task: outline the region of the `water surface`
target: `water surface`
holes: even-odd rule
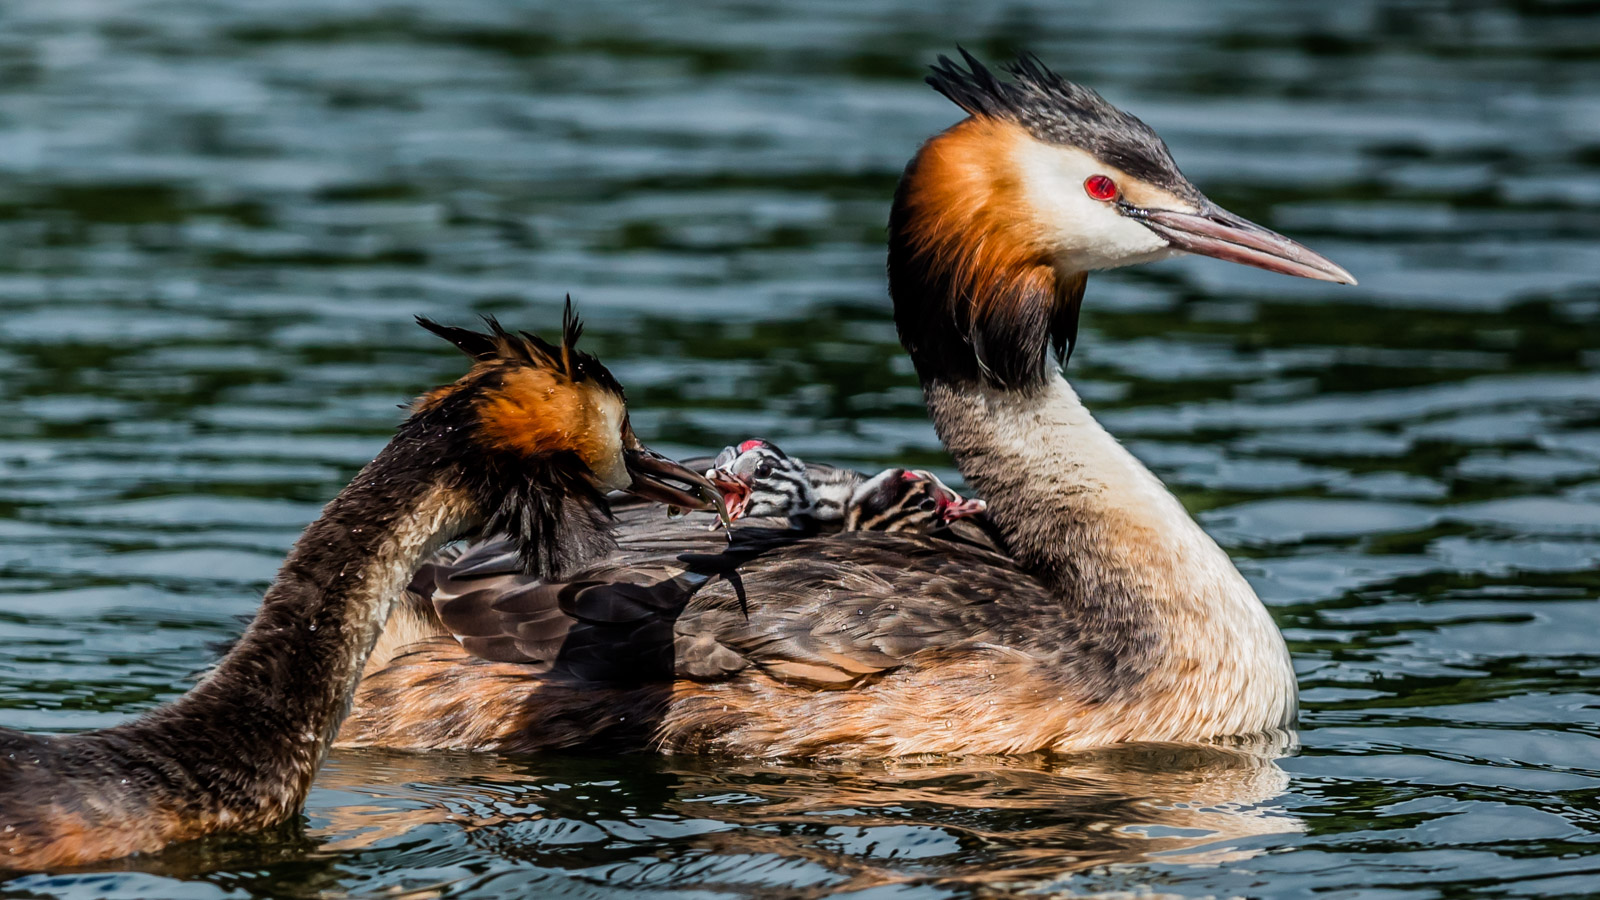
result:
[[[923,65],[958,42],[987,55],[1026,47],[1139,114],[1166,137],[1187,174],[1221,204],[1302,239],[1357,273],[1362,286],[1342,289],[1194,259],[1093,277],[1072,377],[1109,426],[1160,474],[1236,558],[1288,635],[1306,700],[1299,755],[1153,747],[1058,759],[837,765],[693,760],[335,754],[300,824],[271,835],[220,840],[86,874],[21,876],[0,886],[8,897],[450,896],[931,898],[1114,892],[1187,896],[1565,896],[1600,890],[1600,98],[1600,28],[1591,3],[1286,4],[1252,0],[976,4],[809,0],[782,5],[453,3],[13,0],[0,6],[0,699],[3,724],[48,732],[108,726],[183,691],[239,627],[301,526],[386,439],[404,399],[460,371],[458,358],[409,322],[418,313],[457,323],[491,312],[520,327],[551,327],[569,290],[591,323],[589,341],[629,387],[639,433],[665,451],[690,453],[758,434],[806,457],[868,466],[907,461],[948,470],[889,322],[882,277],[884,222],[896,175],[920,139],[955,120],[954,108],[919,83]]]

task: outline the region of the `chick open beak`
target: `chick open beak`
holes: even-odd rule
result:
[[[1140,220],[1175,249],[1259,268],[1287,275],[1354,285],[1357,281],[1349,272],[1325,257],[1294,241],[1206,201],[1202,209],[1196,213],[1127,207],[1122,210],[1124,214]]]
[[[624,492],[641,498],[692,510],[713,510],[723,517],[727,517],[720,492],[704,477],[640,444],[623,450],[624,465],[632,481]]]
[[[963,499],[958,497],[953,500],[946,500],[940,503],[937,511],[940,518],[946,523],[960,519],[967,518],[986,512],[987,507],[986,502],[980,499],[973,498]]]
[[[742,517],[752,494],[752,486],[748,480],[718,467],[708,471],[706,475],[718,491],[725,505],[727,512],[726,524]]]

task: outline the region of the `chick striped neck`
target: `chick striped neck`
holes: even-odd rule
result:
[[[832,524],[843,523],[848,515],[855,494],[863,479],[860,473],[847,468],[826,468],[815,467],[807,470],[815,499],[811,513],[812,517],[820,522]]]

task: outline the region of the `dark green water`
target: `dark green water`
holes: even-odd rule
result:
[[[1344,290],[1195,259],[1093,278],[1073,378],[1110,427],[1165,478],[1239,561],[1288,634],[1305,691],[1301,753],[1275,762],[1220,751],[1128,750],[1085,758],[934,765],[769,765],[723,761],[337,754],[318,783],[302,829],[193,847],[88,874],[23,876],[0,886],[6,896],[777,897],[942,898],[1015,894],[1418,898],[1576,895],[1600,890],[1600,79],[1600,7],[1585,2],[976,4],[808,0],[784,5],[438,3],[7,0],[0,17],[0,724],[41,731],[111,725],[183,690],[252,607],[298,529],[384,441],[408,396],[459,371],[458,359],[409,323],[417,312],[459,323],[489,311],[520,327],[549,327],[569,289],[592,324],[590,342],[629,387],[639,432],[666,451],[690,453],[756,434],[817,460],[946,465],[894,337],[883,289],[883,223],[897,171],[922,138],[954,120],[954,109],[920,84],[920,68],[959,41],[990,55],[1025,46],[1149,120],[1212,198],[1327,252],[1363,280]]]

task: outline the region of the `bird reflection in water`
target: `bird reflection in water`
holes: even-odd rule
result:
[[[477,851],[615,887],[720,889],[738,892],[783,886],[785,896],[813,896],[890,884],[1043,884],[1060,875],[1113,864],[1219,864],[1263,853],[1265,843],[1240,839],[1303,831],[1302,821],[1270,803],[1287,787],[1288,775],[1273,761],[1290,749],[1287,738],[1268,738],[1245,746],[1152,745],[1119,747],[1071,755],[926,761],[807,763],[634,756],[608,759],[335,752],[319,780],[309,834],[327,855],[394,847],[417,828],[447,827]]]

